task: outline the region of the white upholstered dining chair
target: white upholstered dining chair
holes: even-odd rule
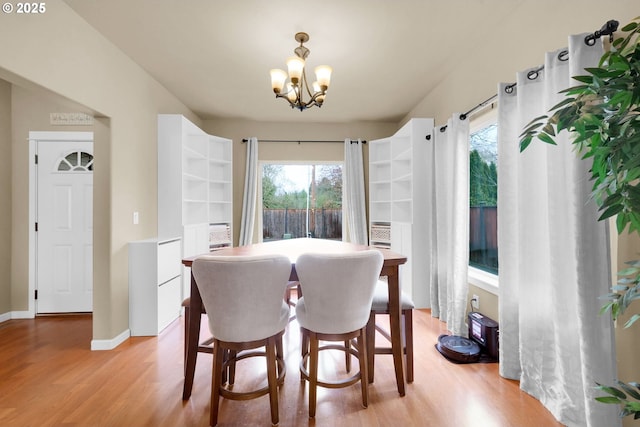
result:
[[[366,326],[369,319],[374,290],[383,262],[383,256],[378,250],[365,250],[351,253],[331,254],[303,254],[296,260],[296,269],[303,295],[296,304],[296,314],[302,335],[302,359],[300,368],[302,378],[309,381],[309,416],[314,418],[316,411],[317,386],[332,388],[346,387],[360,381],[363,407],[368,407],[368,388],[366,332]],[[336,349],[351,352],[359,358],[359,372],[346,379],[336,381],[322,380],[318,379],[318,364],[319,352],[326,349]],[[356,338],[357,347],[354,351],[349,347],[342,344]],[[320,341],[340,342],[341,345],[320,345]]]
[[[219,396],[235,400],[244,400],[270,394],[271,424],[279,424],[277,386],[283,382],[285,371],[282,350],[282,336],[289,320],[289,307],[283,298],[291,271],[291,261],[286,257],[278,255],[258,256],[213,256],[200,257],[193,261],[192,269],[208,318],[210,331],[213,338],[213,365],[210,416],[210,425],[216,426],[218,418]],[[267,386],[251,391],[241,393],[230,390],[236,374],[230,375],[229,385],[223,383],[223,370],[227,367],[235,368],[235,361],[251,356],[266,356],[267,366]],[[266,348],[264,352],[256,350],[262,347]],[[225,357],[228,352],[231,356]]]

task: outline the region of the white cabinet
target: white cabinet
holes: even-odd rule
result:
[[[174,320],[180,316],[182,299],[181,284],[181,238],[174,238],[165,240],[151,239],[129,242],[129,327],[132,336],[148,336],[157,335]]]
[[[207,134],[183,116],[171,114],[160,114],[158,118],[158,238],[166,238],[177,235],[183,238],[183,258],[207,252],[213,247],[232,246],[232,200],[233,196],[232,179],[232,140]],[[188,297],[190,286],[190,272],[184,268],[183,281],[183,295]]]
[[[434,125],[433,119],[420,118],[411,120],[390,137],[369,142],[369,196],[370,242],[373,246],[390,248],[394,251],[407,256],[408,261],[401,269],[401,283],[404,291],[411,295],[418,307],[430,307],[428,286],[432,251],[427,242],[427,228],[432,225],[431,219],[427,217],[432,197],[426,186],[427,177],[434,172],[424,167],[428,154],[429,146],[426,136],[432,134]]]

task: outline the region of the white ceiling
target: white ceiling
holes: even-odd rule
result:
[[[462,57],[482,43],[501,43],[494,29],[519,8],[532,8],[538,2],[519,0],[329,0],[322,1],[258,0],[230,1],[208,0],[64,0],[79,14],[202,118],[238,118],[265,121],[289,121],[344,122],[366,120],[398,122],[421,101],[457,64]],[[270,86],[269,69],[285,67],[285,61],[297,45],[293,35],[301,30],[310,34],[308,68],[325,63],[333,67],[332,83],[323,106],[302,112],[292,110],[284,100],[276,100]],[[512,37],[530,37],[540,29],[540,21],[533,17],[522,25],[522,31]]]

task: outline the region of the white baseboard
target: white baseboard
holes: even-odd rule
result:
[[[91,351],[111,350],[115,348],[126,340],[130,337],[130,330],[128,329],[123,332],[117,336],[109,340],[91,340]]]
[[[11,319],[31,319],[35,318],[35,316],[33,312],[29,311],[14,311],[10,313]]]
[[[13,312],[1,313],[0,314],[0,323],[13,319],[32,319],[35,317],[33,313],[29,311],[11,311]]]

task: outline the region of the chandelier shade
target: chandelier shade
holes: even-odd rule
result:
[[[301,44],[294,50],[295,56],[291,57],[287,59],[287,72],[281,69],[272,69],[270,72],[273,92],[276,94],[276,98],[282,98],[288,101],[291,107],[301,111],[314,106],[321,107],[330,83],[332,68],[327,65],[322,65],[315,67],[316,81],[311,84],[312,91],[307,80],[305,68],[307,58],[310,52],[303,44],[309,40],[308,34],[301,32],[295,35],[295,40]],[[282,90],[286,87],[286,91]]]

